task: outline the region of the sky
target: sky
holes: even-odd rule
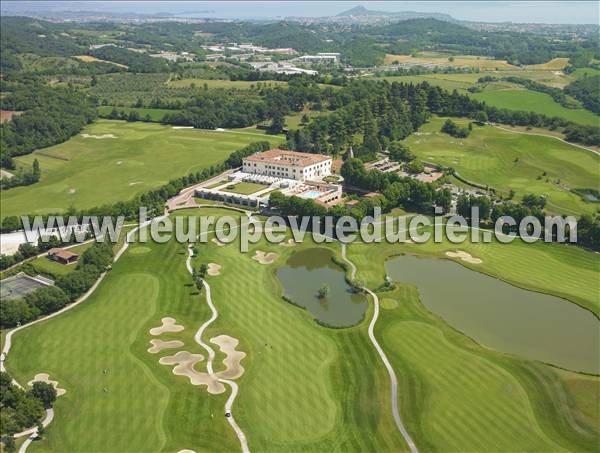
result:
[[[34,11],[51,10],[118,12],[155,13],[166,12],[179,15],[183,14],[196,16],[221,18],[258,19],[282,18],[288,16],[304,16],[309,17],[333,15],[356,6],[361,5],[369,9],[381,11],[410,11],[447,13],[457,19],[474,21],[497,22],[557,23],[566,24],[598,24],[600,20],[600,3],[596,1],[461,1],[365,1],[361,2],[333,1],[202,1],[77,1],[73,2],[57,1],[4,1],[2,3],[2,12]]]

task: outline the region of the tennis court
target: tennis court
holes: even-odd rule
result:
[[[22,272],[14,276],[9,277],[0,281],[0,299],[5,300],[9,300],[21,298],[27,294],[32,292],[41,287],[48,286],[53,284],[52,280],[47,279],[40,276],[32,277]]]

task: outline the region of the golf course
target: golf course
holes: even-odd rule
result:
[[[596,212],[597,204],[587,202],[570,190],[586,188],[600,190],[600,182],[597,175],[600,170],[600,156],[592,151],[585,150],[551,137],[544,137],[511,132],[489,126],[474,126],[472,133],[466,138],[454,138],[440,131],[444,118],[434,117],[416,133],[404,140],[419,159],[455,169],[461,176],[469,181],[496,189],[498,194],[506,197],[512,188],[517,199],[528,193],[547,196],[547,211],[565,215],[577,215]],[[467,126],[467,121],[456,121],[463,126]]]
[[[238,450],[240,445],[222,412],[228,393],[212,394],[161,363],[177,352],[204,354],[193,338],[197,328],[211,316],[203,291],[199,294],[186,267],[187,245],[173,242],[132,244],[89,300],[57,318],[33,326],[15,335],[6,367],[21,383],[44,371],[68,391],[55,402],[56,417],[51,426],[52,435],[34,443],[35,451],[107,450],[120,451]],[[240,389],[232,408],[237,423],[243,431],[252,451],[320,451],[340,449],[358,451],[396,451],[408,449],[391,418],[389,377],[367,335],[367,325],[374,312],[371,304],[362,321],[350,327],[334,329],[320,325],[307,310],[282,299],[283,287],[276,273],[298,252],[324,247],[340,260],[340,244],[291,243],[271,244],[262,240],[252,245],[248,253],[240,253],[238,243],[223,244],[209,234],[205,243],[194,244],[193,268],[209,264],[207,280],[219,316],[204,332],[205,340],[224,334],[239,340],[238,350],[246,354],[241,363],[245,371],[236,381]],[[598,411],[581,402],[599,395],[599,378],[558,369],[544,364],[484,348],[452,328],[422,306],[415,288],[398,282],[392,289],[378,292],[382,310],[374,332],[391,361],[399,381],[399,409],[408,430],[421,451],[456,450],[592,450],[598,439]],[[516,242],[512,244],[461,244],[462,249],[481,259],[481,263],[467,266],[524,288],[559,295],[598,314],[597,261],[591,253],[577,248]],[[358,277],[370,288],[382,287],[385,259],[400,253],[443,258],[453,244],[353,244],[348,247],[348,258],[358,266]],[[177,211],[177,215],[242,215],[236,211],[214,207]],[[173,342],[175,348],[149,353],[150,339]],[[179,328],[155,336],[168,316]],[[468,410],[472,415],[467,423],[456,423],[454,412]],[[224,353],[216,351],[215,372],[223,370]],[[201,373],[207,361],[200,360],[194,369]],[[317,288],[324,282],[318,278],[311,283]],[[506,417],[506,423],[497,423],[498,417]]]
[[[247,132],[242,130],[226,131],[199,130],[188,128],[181,129],[150,123],[100,120],[85,128],[81,134],[59,145],[43,149],[17,159],[17,165],[30,166],[34,159],[38,159],[42,172],[40,182],[30,187],[18,187],[2,193],[2,216],[29,214],[62,213],[73,207],[82,209],[129,200],[135,196],[165,184],[170,180],[224,162],[233,151],[260,140],[269,140],[274,145],[280,143],[280,137],[263,135],[257,131]]]

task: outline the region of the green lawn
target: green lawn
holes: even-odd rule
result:
[[[258,140],[268,140],[275,146],[283,139],[278,136],[266,136],[255,131],[237,130],[224,132],[194,129],[178,129],[168,126],[139,122],[131,123],[120,121],[101,120],[85,128],[83,133],[97,137],[112,133],[116,138],[85,138],[79,135],[62,144],[34,152],[33,154],[17,158],[17,164],[30,166],[34,158],[38,158],[42,171],[41,181],[35,185],[2,191],[1,216],[63,212],[71,207],[88,208],[130,199],[137,195],[167,183],[170,179],[203,169],[222,162],[234,151]]]
[[[506,196],[511,188],[515,191],[517,199],[528,193],[543,194],[548,198],[546,210],[562,214],[575,215],[595,212],[599,205],[585,202],[569,190],[576,188],[591,188],[600,189],[598,175],[600,171],[600,157],[590,152],[552,138],[541,137],[514,133],[487,126],[481,127],[475,126],[470,136],[465,139],[457,139],[440,132],[444,119],[433,116],[430,122],[424,125],[417,134],[412,135],[405,141],[420,159],[451,167],[458,171],[460,175],[468,180],[497,189]],[[467,121],[455,120],[465,126]]]
[[[578,451],[592,451],[600,438],[597,410],[591,409],[586,401],[600,401],[600,379],[557,369],[483,348],[449,326],[420,303],[418,291],[413,286],[398,284],[394,291],[379,293],[380,299],[394,300],[395,304],[386,303],[376,329],[376,334],[389,355],[400,381],[399,402],[407,428],[422,451],[560,451],[566,449]],[[483,272],[528,289],[550,293],[565,297],[599,314],[598,283],[599,261],[595,254],[578,248],[544,244],[526,244],[516,240],[513,244],[460,244],[459,248],[483,260],[479,265],[462,264],[476,271]],[[358,265],[359,275],[371,288],[382,285],[385,272],[384,263],[387,258],[404,253],[445,259],[445,251],[457,249],[457,245],[446,242],[437,245],[431,241],[425,244],[370,244],[354,243],[348,247],[348,256]]]
[[[180,112],[177,110],[160,109],[152,108],[137,108],[129,107],[107,106],[100,106],[98,109],[101,116],[107,116],[115,109],[120,112],[124,112],[128,114],[133,111],[137,111],[143,121],[148,116],[152,122],[161,122],[164,116],[168,114],[174,114]]]
[[[532,111],[541,114],[560,117],[580,124],[600,126],[600,117],[592,112],[582,108],[570,109],[564,107],[557,103],[547,94],[528,90],[518,89],[507,89],[503,90],[482,91],[484,92],[470,94],[470,96],[480,101],[483,101],[492,106],[514,110]]]
[[[268,185],[256,183],[246,182],[241,182],[234,185],[233,188],[227,188],[221,189],[225,192],[248,195],[252,194],[261,190],[266,189]]]
[[[16,335],[6,366],[21,381],[28,381],[35,373],[47,372],[68,392],[56,402],[56,416],[44,440],[34,445],[39,451],[177,451],[186,447],[197,451],[238,451],[239,445],[221,412],[227,395],[210,395],[201,387],[192,387],[186,378],[174,376],[169,367],[158,364],[158,358],[172,353],[147,354],[149,331],[163,316],[173,316],[186,330],[162,337],[184,341],[183,351],[203,352],[193,341],[194,332],[211,315],[185,268],[186,247],[173,241],[163,244],[136,244],[122,257],[93,296],[74,310]],[[220,248],[210,241],[199,245],[194,267],[211,262],[222,265],[221,276],[207,277],[220,318],[206,331],[204,339],[223,333],[240,339],[239,349],[247,353],[244,376],[237,380],[240,390],[233,409],[236,420],[246,434],[251,451],[406,451],[390,415],[388,376],[367,337],[367,321],[349,329],[330,329],[318,326],[307,312],[283,301],[276,271],[294,251],[316,246],[309,241],[292,248],[259,242],[243,255],[235,243]],[[579,400],[588,401],[598,396],[598,379],[585,377],[585,387],[564,384],[567,380],[580,382],[583,376],[486,350],[452,329],[422,307],[413,288],[402,287],[381,296],[398,300],[397,309],[382,309],[376,331],[396,370],[400,385],[399,400],[403,418],[421,451],[527,451],[593,450],[598,434],[582,420]],[[596,299],[597,257],[576,247],[512,244],[479,245],[464,249],[484,259],[481,270],[536,290],[541,283],[550,292],[570,296],[582,305]],[[350,244],[349,255],[358,265],[360,275],[372,288],[381,285],[385,257],[404,252],[441,256],[448,244],[420,246],[409,244]],[[262,265],[251,259],[255,250],[279,253],[274,265]],[[240,216],[237,212],[209,208],[178,213]],[[339,256],[338,243],[326,246]]]
[[[477,73],[451,74],[429,74],[410,76],[393,76],[379,77],[391,82],[417,83],[426,82],[450,91],[454,90],[495,107],[514,110],[531,111],[541,114],[560,117],[581,124],[598,126],[600,122],[600,117],[592,112],[583,108],[569,109],[562,106],[556,102],[547,94],[524,89],[514,85],[503,82],[488,84],[483,92],[471,93],[467,91],[469,87],[477,83],[480,78],[486,76],[500,77],[514,76],[529,79],[552,86],[561,88],[572,81],[575,77],[565,75],[558,71],[538,70],[525,69],[521,71],[488,71]]]

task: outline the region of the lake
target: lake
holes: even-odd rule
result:
[[[295,304],[307,309],[319,324],[334,327],[348,327],[359,323],[363,318],[368,305],[366,297],[362,294],[354,293],[350,285],[346,282],[344,270],[332,261],[333,254],[329,249],[321,248],[312,248],[294,253],[282,268],[278,269],[277,275],[284,288],[284,296]],[[327,296],[319,299],[319,290],[323,285],[327,285],[329,289]]]
[[[457,263],[447,260],[419,258],[411,256],[398,256],[387,261],[386,268],[388,274],[393,281],[411,284],[418,288],[421,301],[427,308],[444,319],[448,324],[489,348],[549,363],[572,370],[600,374],[600,321],[590,312],[564,299],[519,288],[497,279],[471,270]]]

